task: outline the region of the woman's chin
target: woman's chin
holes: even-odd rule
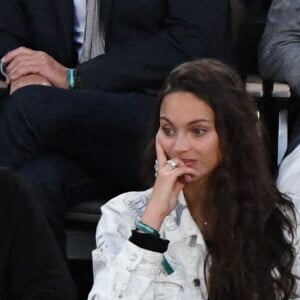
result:
[[[190,174],[186,174],[181,176],[178,178],[178,181],[184,184],[189,184],[198,180],[199,179],[198,176],[188,175]]]

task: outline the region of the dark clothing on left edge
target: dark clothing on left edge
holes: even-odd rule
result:
[[[50,230],[46,220],[40,210],[34,202],[28,191],[8,169],[1,167],[0,172],[0,252],[0,300],[35,300],[39,299],[48,300],[70,300],[75,299],[75,289],[70,276],[65,262],[54,240],[53,234]]]

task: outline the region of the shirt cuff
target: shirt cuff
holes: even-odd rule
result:
[[[151,234],[143,233],[141,233],[136,230],[132,230],[132,234],[130,238],[129,237],[129,241],[142,248],[148,250],[156,252],[162,253],[166,252],[168,247],[169,241],[164,239],[162,239]]]

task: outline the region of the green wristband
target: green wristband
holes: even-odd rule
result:
[[[157,237],[161,237],[160,236],[159,232],[155,229],[144,223],[140,221],[136,223],[136,229],[145,233],[147,233]]]
[[[74,89],[75,87],[75,76],[76,70],[74,69],[67,69],[66,73],[67,79],[67,84],[69,89]]]

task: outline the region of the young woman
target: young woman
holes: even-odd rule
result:
[[[292,202],[277,191],[268,169],[255,108],[254,101],[248,97],[243,84],[235,72],[224,64],[213,60],[201,60],[183,64],[172,71],[167,80],[159,98],[159,107],[154,128],[156,155],[156,178],[152,189],[142,192],[132,192],[120,195],[102,207],[102,217],[97,228],[97,249],[93,252],[94,268],[94,284],[88,299],[190,299],[228,300],[238,299],[249,300],[292,299],[298,291],[297,284],[299,272],[299,234]]]

